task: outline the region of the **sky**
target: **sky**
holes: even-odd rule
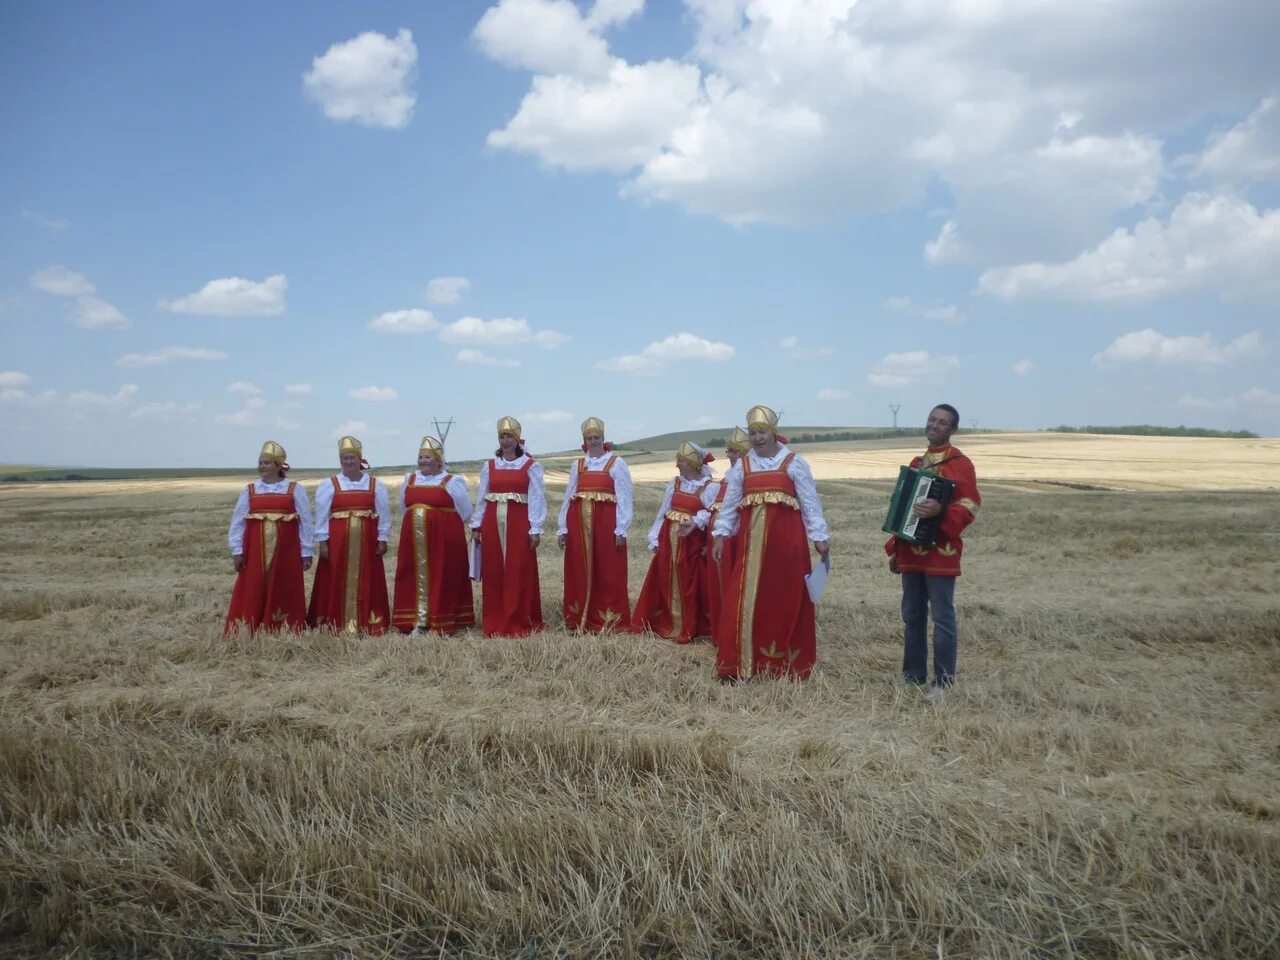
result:
[[[337,437],[354,432],[373,464],[410,463],[434,420],[453,420],[446,454],[464,460],[492,451],[496,419],[516,415],[532,453],[575,446],[585,416],[603,417],[611,440],[736,423],[757,402],[782,411],[782,425],[878,425],[923,423],[933,403],[953,403],[964,426],[1033,430],[1063,424],[1180,424],[1280,434],[1280,103],[1280,5],[1268,0],[509,0],[497,2],[122,4],[50,0],[0,9],[0,463],[102,466],[252,466],[264,439],[283,443],[296,467],[335,463]]]

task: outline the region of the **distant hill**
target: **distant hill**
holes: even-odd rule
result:
[[[1092,426],[1076,427],[1063,425],[1049,428],[1048,432],[1065,433],[1080,433],[1108,435],[1199,437],[1246,439],[1259,439],[1259,434],[1246,430],[1237,430],[1233,431],[1184,426],[1170,427],[1143,424],[1143,425],[1106,426]]]
[[[818,442],[869,440],[902,437],[917,437],[923,434],[922,427],[887,428],[883,427],[809,426],[797,426],[783,425],[781,429],[790,444]],[[731,426],[667,433],[614,444],[615,449],[627,451],[669,450],[678,448],[681,442],[686,439],[708,448],[722,448],[733,429]]]

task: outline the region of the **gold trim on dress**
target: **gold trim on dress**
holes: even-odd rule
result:
[[[583,554],[585,571],[585,590],[582,603],[583,614],[579,624],[579,629],[584,629],[590,616],[591,604],[591,596],[593,587],[594,549],[593,533],[594,519],[594,508],[593,503],[588,501],[579,503],[580,522],[584,544]]]
[[[686,512],[672,509],[667,511],[664,515],[665,519],[677,524],[682,524],[685,522],[693,519],[693,515]]]
[[[448,506],[424,503],[415,503],[406,508],[411,511],[433,511],[456,512],[455,506]]]
[[[495,502],[495,513],[500,549],[500,559],[504,569],[507,561],[507,538],[508,500],[506,496],[499,495],[499,499]]]
[[[504,503],[508,502],[529,503],[527,494],[499,492],[495,493],[492,492],[485,495],[485,499],[490,502],[496,502]]]
[[[800,508],[798,500],[793,496],[777,491],[764,491],[745,494],[740,502],[742,507],[770,504],[783,504],[799,512]]]
[[[362,551],[363,521],[347,522],[346,552],[346,581],[344,585],[344,603],[343,616],[338,622],[345,622],[347,632],[353,634],[359,632],[358,603],[358,591],[362,561]]]
[[[767,532],[767,507],[751,508],[748,536],[745,543],[746,555],[743,564],[743,581],[740,595],[739,638],[739,678],[748,679],[754,674],[754,619]]]
[[[980,506],[977,502],[969,498],[958,498],[955,502],[969,511],[972,515],[976,516]]]
[[[429,574],[425,510],[417,510],[411,520],[413,525],[415,574],[417,596],[416,601],[416,627],[423,630],[429,626]],[[428,507],[428,504],[415,504],[414,507]]]
[[[357,509],[353,510],[347,510],[335,511],[330,514],[330,519],[346,520],[371,518],[376,516],[376,511],[367,509]]]
[[[602,491],[576,491],[571,499],[598,502],[616,502],[617,498],[615,494]]]
[[[262,538],[263,580],[265,586],[269,582],[271,570],[278,541],[278,531],[276,521],[264,518],[255,518],[261,520],[260,527]]]
[[[684,626],[684,612],[683,608],[679,564],[679,541],[677,521],[668,523],[668,533],[670,545],[670,568],[669,577],[670,601],[674,633],[677,639],[683,632]],[[676,511],[668,511],[667,518],[671,522],[672,513],[685,516]]]
[[[246,520],[257,520],[275,522],[283,522],[298,520],[298,513],[290,513],[259,512],[246,514]]]

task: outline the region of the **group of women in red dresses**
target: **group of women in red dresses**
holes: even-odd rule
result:
[[[447,472],[439,440],[423,437],[416,471],[406,474],[400,492],[402,515],[392,604],[388,600],[383,565],[391,523],[386,486],[367,474],[358,439],[345,436],[339,443],[340,472],[317,489],[314,528],[304,492],[288,478],[283,447],[268,441],[259,458],[259,480],[242,490],[228,535],[238,575],[224,629],[300,629],[307,626],[375,635],[388,629],[449,634],[475,623],[471,582],[481,582],[484,636],[522,636],[544,629],[537,556],[547,512],[542,466],[526,452],[519,422],[508,416],[498,421],[498,450],[482,467],[474,511],[463,478]],[[811,571],[808,541],[827,559],[827,530],[810,470],[777,433],[777,414],[760,405],[748,411],[748,431],[735,428],[726,448],[731,467],[721,480],[711,476],[712,454],[691,441],[683,442],[648,539],[652,559],[633,612],[628,595],[627,534],[633,518],[632,479],[627,465],[604,440],[604,423],[594,416],[582,423],[583,455],[570,466],[556,539],[564,555],[563,617],[567,630],[595,632],[651,632],[683,644],[707,636],[716,643],[718,676],[745,680],[757,674],[808,675],[815,659],[815,619],[803,577]],[[304,605],[303,571],[311,565],[312,539],[319,558],[309,607]]]

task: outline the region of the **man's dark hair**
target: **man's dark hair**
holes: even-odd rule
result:
[[[944,403],[939,403],[932,409],[942,409],[947,411],[951,414],[953,423],[952,422],[953,430],[958,429],[960,421],[959,415],[957,409],[952,405]]]

